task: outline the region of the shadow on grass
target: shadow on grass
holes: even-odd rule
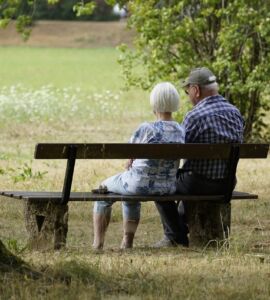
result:
[[[8,250],[6,253],[5,264],[9,265],[11,269],[5,270],[1,269],[0,276],[0,295],[3,295],[3,299],[27,299],[31,298],[48,299],[142,299],[184,299],[188,298],[199,299],[205,298],[216,299],[216,294],[225,293],[220,299],[226,299],[235,297],[236,286],[241,288],[237,292],[238,299],[247,299],[249,294],[254,293],[254,285],[239,286],[239,282],[232,286],[233,279],[239,278],[238,273],[234,273],[231,267],[231,256],[228,262],[224,259],[222,271],[220,267],[220,257],[216,257],[216,252],[209,251],[208,254],[178,247],[174,249],[153,249],[143,248],[127,251],[106,250],[99,253],[91,252],[87,255],[73,254],[61,258],[64,253],[60,252],[56,262],[52,264],[45,263],[44,267],[39,267],[39,277],[34,279],[30,276],[24,276],[29,272],[33,271],[31,267],[20,259],[13,256]],[[253,282],[258,275],[256,270],[252,273],[243,274],[246,281]],[[259,277],[259,290],[264,291],[265,286]],[[201,262],[202,255],[208,260]],[[20,270],[20,272],[13,271]]]
[[[94,264],[85,263],[82,261],[73,260],[68,262],[61,262],[54,265],[53,269],[48,272],[54,275],[52,276],[57,278],[61,277],[62,279],[66,277],[69,281],[69,284],[78,283],[88,286],[94,287],[96,294],[101,295],[144,295],[142,294],[160,295],[160,287],[163,286],[162,290],[162,294],[166,295],[169,291],[165,286],[170,286],[168,281],[166,285],[166,277],[161,275],[156,275],[140,271],[140,268],[128,266],[124,272],[119,269],[118,273],[115,268],[112,272],[106,272],[102,271],[98,263]]]
[[[88,294],[96,297],[114,295],[142,295],[146,293],[153,295],[160,294],[159,288],[167,279],[163,276],[159,276],[148,273],[141,272],[139,268],[135,267],[129,267],[124,273],[119,271],[108,272],[104,272],[97,263],[92,264],[79,260],[74,259],[69,261],[61,261],[52,266],[41,267],[39,271],[34,270],[31,266],[18,257],[12,254],[4,245],[0,240],[0,281],[2,288],[0,288],[1,294],[7,297],[11,297],[20,295],[22,298],[27,297],[28,291],[33,296],[42,294],[47,297],[54,297],[62,295],[68,290],[69,295],[68,299],[72,296],[76,296],[76,291],[81,290],[82,288],[86,289]],[[168,292],[166,288],[162,288],[162,292],[164,295]],[[8,290],[4,288],[7,284],[12,288]],[[169,283],[164,285],[169,287]]]
[[[37,279],[41,277],[42,277],[42,273],[32,269],[30,266],[21,259],[10,252],[4,245],[0,239],[0,274],[3,273],[16,273],[21,274],[32,279]]]

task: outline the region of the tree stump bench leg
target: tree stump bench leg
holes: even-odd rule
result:
[[[231,215],[231,203],[213,203],[196,201],[192,202],[186,202],[185,206],[189,230],[189,235],[190,245],[193,246],[203,247],[207,245],[208,246],[216,246],[221,244],[226,243],[230,233]]]
[[[27,200],[25,204],[25,209],[24,211],[26,228],[29,235],[29,247],[34,250],[56,250],[61,248],[66,245],[66,240],[68,228],[68,205],[63,205],[55,204],[50,201],[42,202]]]

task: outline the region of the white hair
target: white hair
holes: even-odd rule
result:
[[[150,103],[154,112],[174,112],[178,110],[179,108],[179,101],[180,97],[174,85],[168,82],[161,82],[163,83],[158,83],[152,90],[150,96]]]
[[[219,87],[217,82],[216,82],[206,85],[201,86],[202,89],[204,90],[218,92]]]

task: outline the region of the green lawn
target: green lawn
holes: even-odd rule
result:
[[[114,48],[94,49],[37,48],[22,47],[18,48],[14,47],[0,47],[1,69],[0,67],[1,86],[8,86],[20,83],[28,87],[38,88],[45,85],[52,84],[58,88],[74,87],[89,91],[94,91],[106,89],[117,91],[122,87],[123,83],[120,77],[120,68],[117,62],[118,53]]]
[[[91,250],[92,236],[92,203],[71,203],[70,208],[70,216],[67,249],[57,252],[40,253],[31,251],[26,247],[27,235],[24,225],[23,202],[0,197],[0,237],[9,249],[43,272],[44,276],[38,280],[32,280],[14,272],[8,273],[3,272],[0,264],[0,299],[203,299],[270,299],[270,187],[270,159],[258,161],[241,161],[238,170],[238,189],[260,194],[260,201],[237,202],[232,204],[232,231],[229,249],[182,249],[152,250],[149,246],[162,237],[162,229],[158,215],[153,203],[145,203],[142,207],[142,218],[135,241],[135,249],[124,253],[118,250],[121,239],[121,207],[119,203],[114,205],[112,220],[108,231],[104,253],[97,254]],[[77,49],[21,48],[0,47],[1,68],[0,103],[0,190],[62,190],[65,162],[33,160],[34,145],[38,142],[122,142],[127,141],[132,132],[141,122],[154,120],[149,104],[149,94],[135,89],[129,92],[121,91],[123,82],[120,76],[120,69],[116,62],[118,53],[113,49]],[[80,191],[88,191],[98,185],[101,180],[124,169],[124,161],[98,161],[77,162],[76,166],[73,190]]]

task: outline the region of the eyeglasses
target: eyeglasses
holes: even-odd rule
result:
[[[186,95],[189,95],[189,89],[191,86],[192,85],[188,85],[184,91]]]

